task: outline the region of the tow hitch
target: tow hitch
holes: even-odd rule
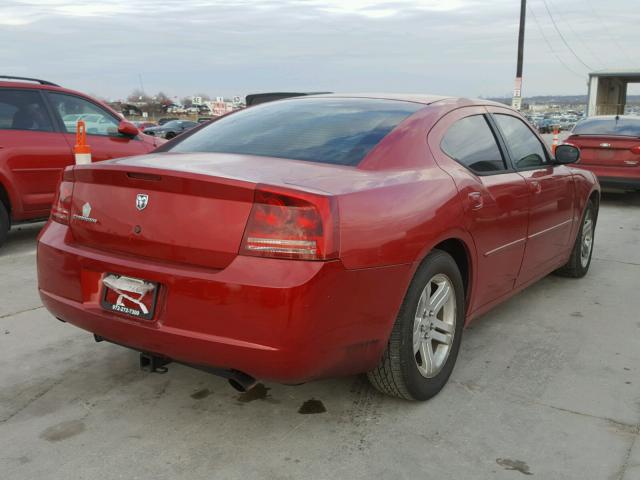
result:
[[[176,363],[200,370],[227,379],[232,387],[240,392],[247,392],[256,386],[257,380],[253,377],[243,372],[231,369],[210,367],[192,364],[176,361]],[[174,361],[167,357],[145,352],[140,352],[139,361],[141,370],[151,373],[158,373],[163,374],[168,372],[167,365]],[[122,346],[126,346],[98,335],[94,333],[94,341],[99,342],[105,341]]]
[[[146,371],[152,373],[158,373],[163,374],[168,372],[168,368],[165,366],[172,362],[168,358],[146,353],[140,353],[140,366],[141,370]]]

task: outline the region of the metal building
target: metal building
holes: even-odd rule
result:
[[[640,69],[626,71],[606,70],[589,73],[589,84],[587,110],[587,116],[600,115],[624,115],[627,95],[627,87],[629,83],[640,83]]]

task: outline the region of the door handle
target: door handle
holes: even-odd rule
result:
[[[530,182],[530,188],[532,193],[536,194],[540,194],[542,191],[542,187],[540,183],[540,182],[534,180]]]
[[[468,194],[468,196],[471,206],[471,210],[478,210],[482,208],[483,206],[483,200],[481,192],[472,192]]]

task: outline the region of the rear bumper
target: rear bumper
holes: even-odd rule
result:
[[[307,262],[238,256],[225,270],[214,270],[163,263],[90,249],[75,245],[66,226],[50,221],[40,236],[38,246],[38,279],[40,296],[45,306],[54,316],[98,335],[110,341],[142,351],[165,356],[180,362],[207,367],[239,370],[256,378],[289,383],[298,383],[324,377],[354,374],[369,370],[374,367],[383,351],[412,272],[412,264],[349,271],[339,262]],[[154,319],[150,321],[139,320],[103,310],[100,305],[101,279],[108,271],[157,282],[161,285]]]
[[[603,187],[626,189],[634,190],[635,189],[640,189],[640,167],[613,167],[586,165],[578,163],[575,167],[584,169],[592,172],[597,176],[600,183]]]

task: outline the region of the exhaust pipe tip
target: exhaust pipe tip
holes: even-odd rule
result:
[[[233,388],[239,392],[244,393],[254,388],[257,383],[256,379],[242,372],[233,372],[231,376],[228,379],[229,383]]]

